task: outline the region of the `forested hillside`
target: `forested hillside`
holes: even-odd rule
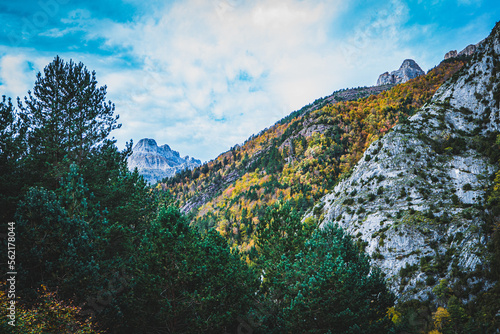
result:
[[[455,76],[440,87],[431,101],[410,118],[394,127],[392,131],[369,147],[348,178],[341,182],[316,205],[322,212],[322,227],[334,221],[356,239],[357,243],[371,255],[372,262],[383,271],[392,290],[397,293],[399,304],[411,303],[425,310],[418,317],[425,325],[420,325],[420,330],[432,330],[430,320],[437,308],[442,315],[450,314],[435,327],[443,332],[473,332],[479,329],[483,332],[491,332],[500,327],[497,313],[500,308],[498,293],[498,253],[499,227],[497,194],[498,190],[498,171],[500,163],[500,31],[496,29],[490,37],[483,41],[469,63]]]
[[[305,213],[309,209],[338,182],[339,178],[345,177],[370,144],[385,134],[396,124],[410,116],[430,99],[439,86],[461,68],[468,59],[464,58],[455,58],[443,62],[427,74],[374,95],[372,91],[368,91],[368,96],[352,101],[344,101],[333,99],[322,99],[283,119],[271,127],[250,138],[242,146],[236,146],[216,159],[192,171],[187,171],[165,181],[162,186],[169,190],[193,219],[192,224],[203,231],[214,227],[234,245],[241,245],[243,250],[251,253],[255,242],[255,229],[267,206],[279,200],[290,201],[300,214]]]

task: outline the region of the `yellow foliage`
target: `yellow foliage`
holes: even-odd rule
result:
[[[4,284],[0,284],[0,328],[13,328],[12,333],[29,334],[62,333],[89,334],[98,334],[102,332],[95,329],[95,324],[92,323],[90,317],[83,321],[78,319],[81,309],[70,304],[57,299],[55,293],[48,291],[46,287],[42,286],[38,293],[38,299],[36,304],[30,309],[24,307],[17,299],[15,305],[15,327],[11,327],[8,323],[11,319],[6,316],[10,313],[8,309],[10,301],[4,291],[5,289]]]
[[[390,307],[387,311],[387,313],[389,317],[395,325],[397,325],[401,323],[401,313],[394,308],[396,307]]]
[[[438,307],[437,311],[433,314],[433,318],[435,327],[439,329],[442,329],[446,327],[451,322],[450,315],[447,309],[442,307]]]

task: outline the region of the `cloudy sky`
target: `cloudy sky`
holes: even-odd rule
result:
[[[397,69],[405,58],[412,58],[426,71],[438,64],[448,50],[461,49],[486,37],[500,17],[500,6],[497,0],[391,0],[352,1],[338,0],[185,0],[181,1],[139,0],[32,0],[16,1],[0,0],[0,95],[24,97],[33,86],[36,73],[42,70],[56,55],[79,62],[96,71],[99,84],[108,86],[108,98],[115,103],[123,128],[112,133],[121,149],[129,139],[153,138],[160,144],[168,144],[183,155],[209,160],[303,106],[338,89],[374,85],[380,73]]]

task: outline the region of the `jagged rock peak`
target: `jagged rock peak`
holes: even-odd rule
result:
[[[139,141],[133,148],[133,152],[128,159],[128,166],[130,170],[138,169],[139,173],[143,176],[145,180],[151,183],[154,183],[166,177],[172,176],[176,173],[184,169],[192,169],[201,165],[201,161],[188,156],[182,158],[178,152],[171,149],[169,145],[165,144],[160,146],[159,147],[154,139],[144,138]]]
[[[153,139],[147,138],[143,138],[145,139],[142,139],[134,146],[133,151],[136,152],[156,152],[160,149],[163,149],[167,151],[171,151],[170,147],[167,145],[165,145],[158,147],[157,142]]]
[[[452,50],[448,52],[447,52],[444,57],[445,61],[447,59],[453,58],[457,56],[457,50]]]
[[[412,59],[405,59],[399,69],[400,70],[404,69],[405,68],[414,68],[423,72],[422,70],[416,62]]]
[[[461,51],[457,53],[457,50],[452,50],[446,53],[444,57],[445,60],[448,59],[461,56],[470,56],[474,54],[479,47],[485,40],[483,40],[476,44],[471,44],[466,47]]]
[[[414,78],[425,74],[425,73],[416,62],[412,59],[405,59],[399,69],[390,73],[386,72],[380,75],[377,81],[377,86],[391,84],[397,84],[406,82]]]

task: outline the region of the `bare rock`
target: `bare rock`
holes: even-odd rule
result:
[[[425,73],[414,60],[410,59],[405,59],[399,69],[390,73],[386,72],[380,75],[377,81],[377,86],[391,84],[397,84],[406,82],[421,75],[424,75]]]
[[[187,169],[192,169],[201,165],[201,161],[187,156],[181,158],[179,152],[172,150],[168,144],[158,146],[154,139],[145,138],[140,140],[133,148],[133,152],[126,162],[128,162],[128,166],[131,171],[137,168],[139,173],[150,183],[154,183],[166,177],[169,177],[182,170]]]

